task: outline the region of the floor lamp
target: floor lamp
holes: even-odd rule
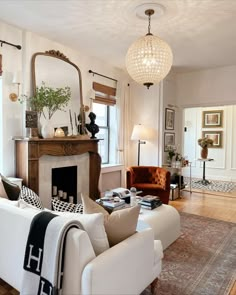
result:
[[[144,126],[140,124],[138,125],[134,125],[131,137],[131,140],[137,140],[138,142],[138,167],[140,163],[140,145],[142,144],[146,144],[145,140],[149,138],[148,129]]]

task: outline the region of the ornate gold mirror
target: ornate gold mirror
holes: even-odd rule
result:
[[[54,88],[62,88],[69,87],[71,91],[71,98],[67,106],[62,110],[56,111],[51,120],[51,124],[52,124],[54,128],[64,127],[68,127],[68,134],[77,135],[78,130],[78,126],[80,123],[80,130],[82,130],[81,134],[83,134],[84,126],[84,117],[83,108],[82,85],[82,81],[80,69],[65,56],[65,55],[58,51],[52,50],[44,52],[35,53],[32,58],[32,73],[33,95],[35,95],[37,87],[41,87],[44,82],[46,86]],[[43,125],[45,119],[41,117],[40,121]],[[80,120],[78,122],[78,115]]]

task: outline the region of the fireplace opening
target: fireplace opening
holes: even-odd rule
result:
[[[77,203],[77,166],[68,166],[70,167],[52,168],[52,197],[55,198],[60,199],[60,200],[72,203]]]

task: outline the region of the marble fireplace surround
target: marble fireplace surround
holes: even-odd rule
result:
[[[67,156],[59,157],[61,156],[49,156],[45,155],[39,158],[39,195],[43,203],[44,207],[49,208],[49,210],[51,206],[52,186],[52,168],[60,168],[73,166],[77,166],[77,200],[81,200],[81,191],[84,194],[89,195],[89,155],[90,154],[86,153],[81,155]]]
[[[51,173],[52,168],[56,168],[70,166],[77,166],[77,196],[79,197],[81,192],[89,195],[92,199],[96,199],[100,197],[100,193],[98,188],[98,184],[101,167],[101,159],[98,153],[98,140],[74,138],[66,138],[43,139],[15,138],[16,164],[16,177],[23,178],[23,184],[29,187],[37,193],[42,199],[43,203],[46,207],[50,207],[49,203],[51,199]]]

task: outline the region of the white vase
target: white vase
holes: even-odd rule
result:
[[[41,130],[41,134],[43,138],[53,138],[54,136],[54,130],[53,125],[52,125],[50,120],[48,120],[43,124],[42,125]]]

